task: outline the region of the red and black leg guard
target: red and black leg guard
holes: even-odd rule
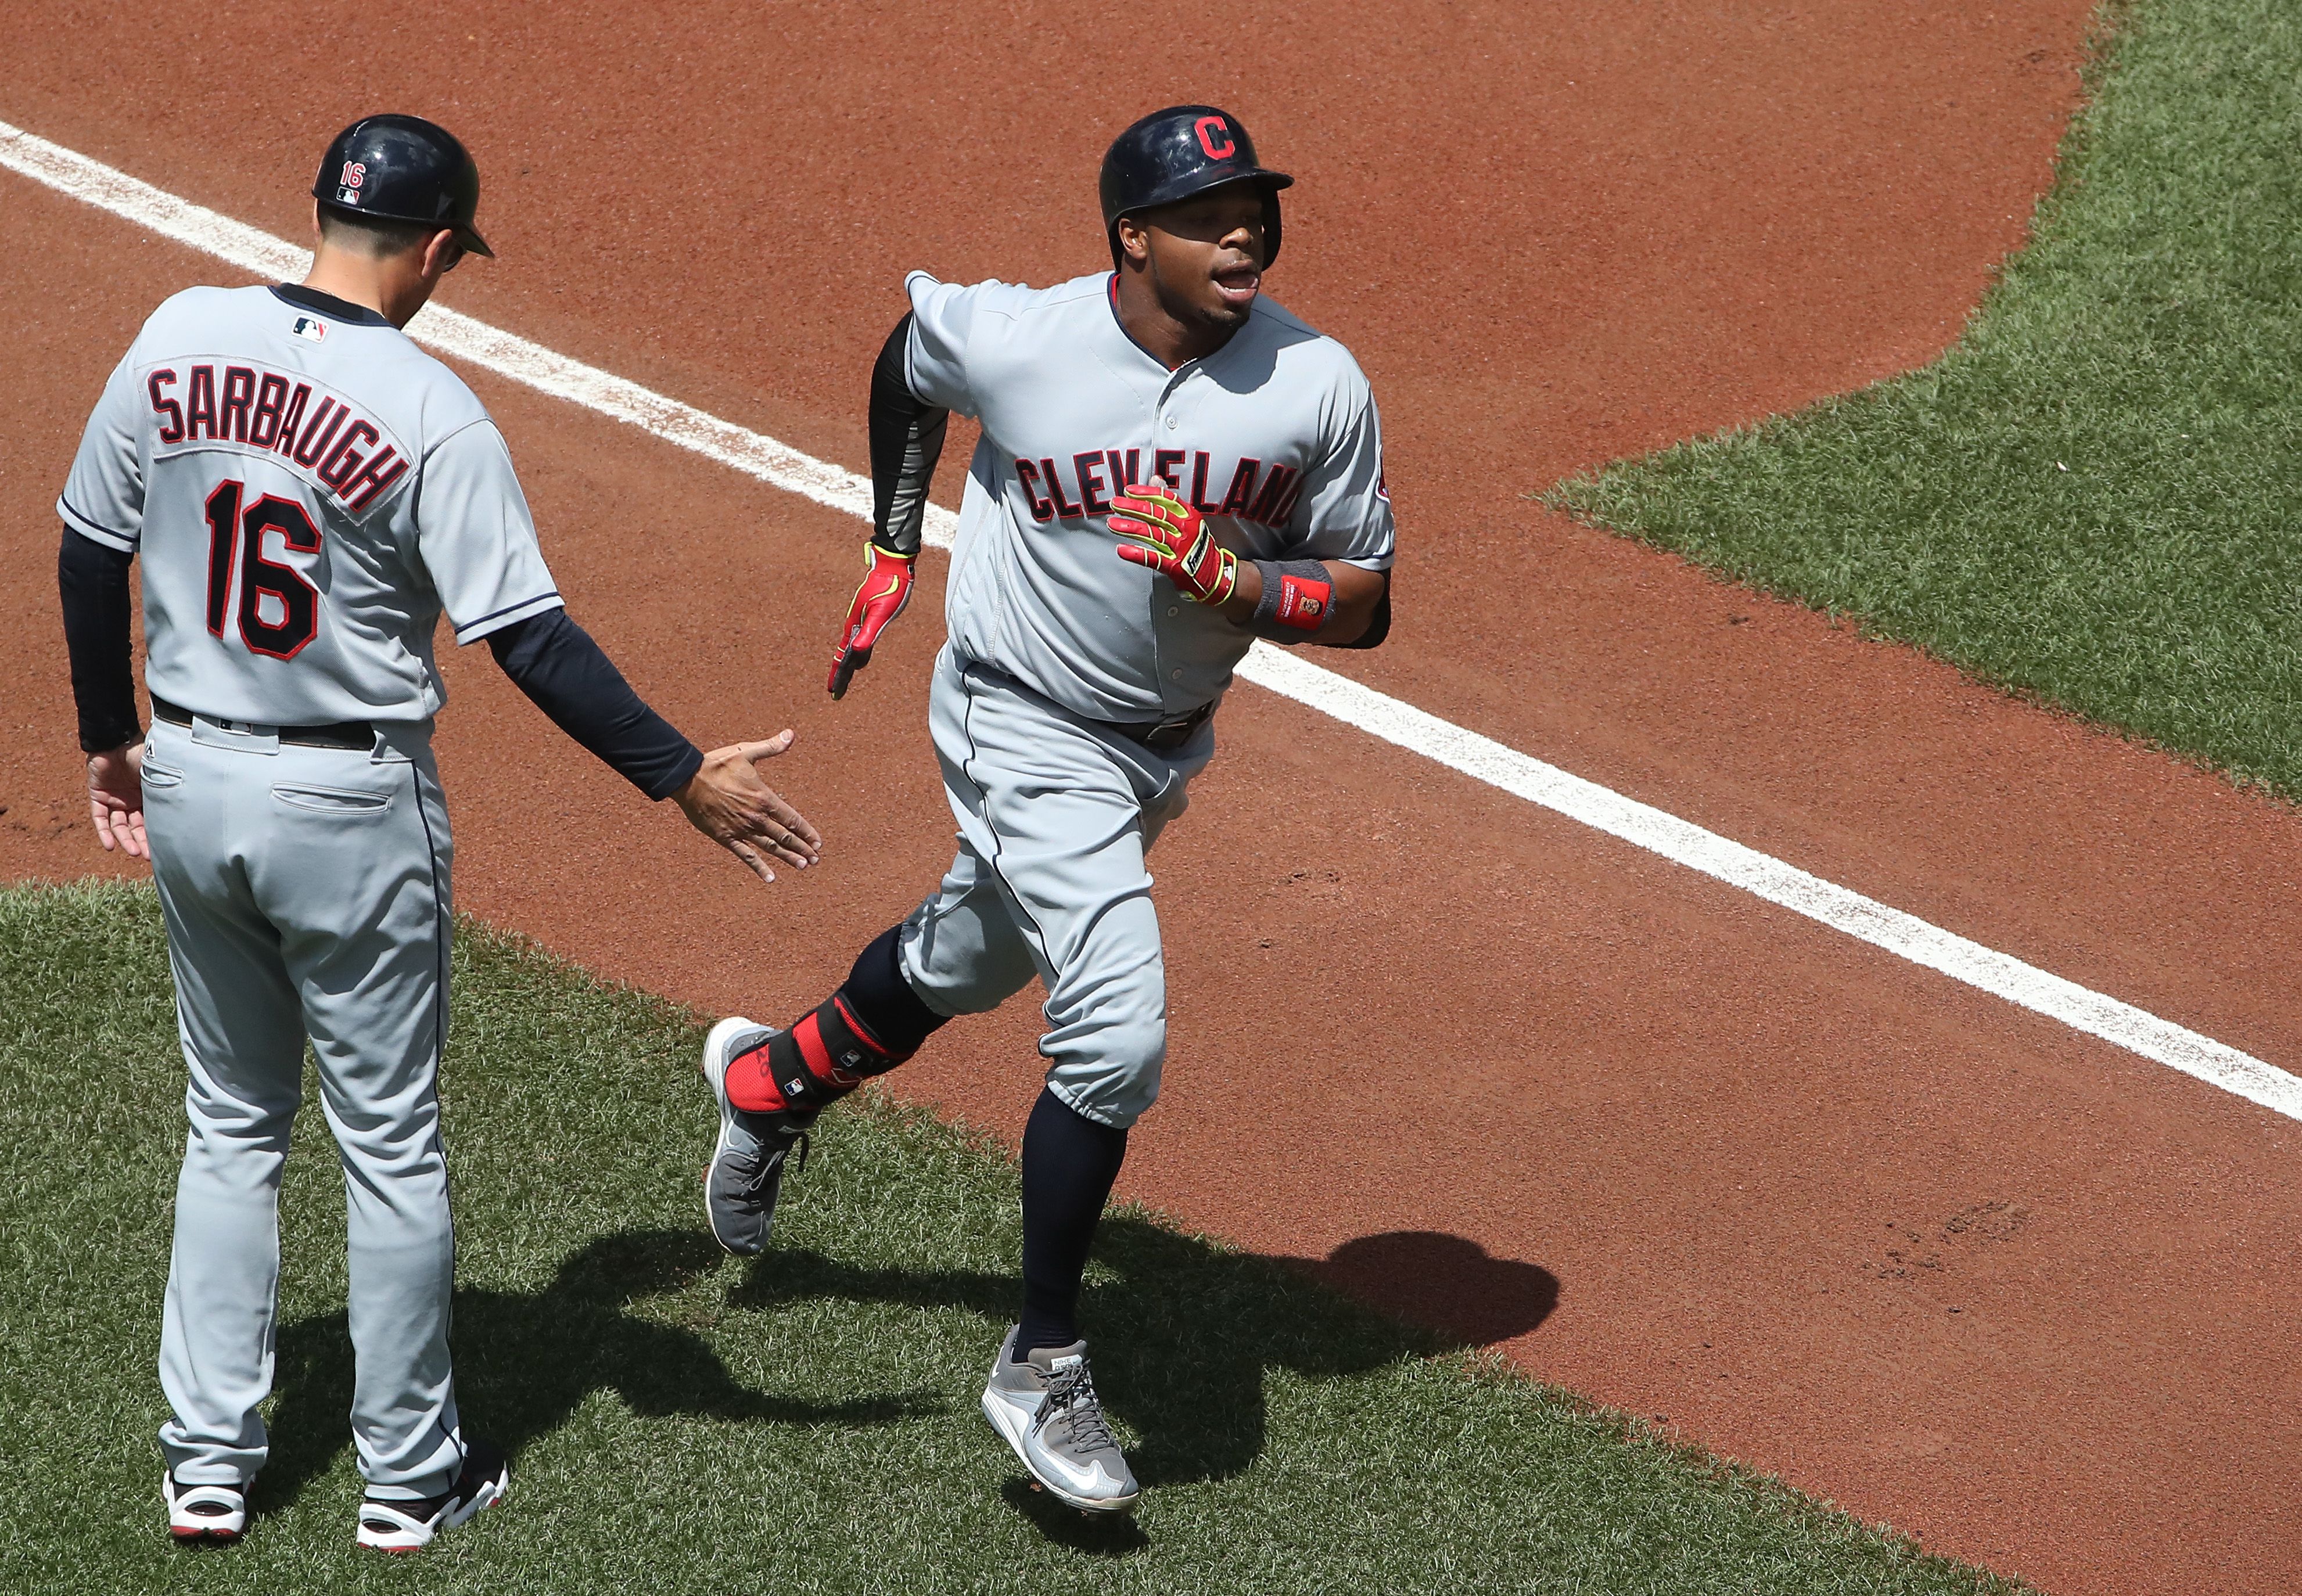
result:
[[[731,1062],[727,1077],[730,1101],[746,1112],[800,1113],[809,1118],[870,1078],[888,1071],[910,1058],[930,1033],[948,1020],[925,1006],[902,973],[897,954],[897,928],[890,928],[864,950],[842,988],[789,1029]]]

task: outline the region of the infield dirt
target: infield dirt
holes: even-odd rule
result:
[[[1948,669],[1543,512],[1527,499],[1566,473],[1906,370],[1945,346],[2021,231],[2077,94],[2087,7],[2066,0],[1919,8],[1597,4],[1532,19],[1507,7],[1182,8],[1164,14],[1153,66],[1136,13],[1022,4],[985,21],[872,6],[636,15],[626,8],[371,6],[350,43],[273,4],[211,12],[182,53],[122,48],[167,13],[32,2],[13,16],[0,116],[283,236],[301,237],[309,163],[336,125],[384,105],[436,115],[472,143],[488,180],[481,219],[502,258],[458,272],[449,303],[853,467],[865,464],[861,399],[905,269],[1048,281],[1100,264],[1091,179],[1103,143],[1143,108],[1180,97],[1229,104],[1298,184],[1271,292],[1357,352],[1383,405],[1402,549],[1392,643],[1328,662],[1439,714],[2068,977],[2282,1063],[2302,1017],[2282,957],[2301,933],[2302,831],[2289,811],[2163,757],[1980,690]],[[2282,1591],[2302,1558],[2295,1125],[1242,687],[1220,719],[1221,756],[1157,855],[1174,1006],[1166,1096],[1136,1138],[1122,1191],[1263,1251],[1306,1256],[1378,1303],[1491,1340],[1529,1367],[1958,1555],[2070,1592]],[[861,527],[568,407],[487,380],[572,609],[672,718],[707,742],[800,727],[777,780],[826,833],[824,867],[763,890],[553,733],[483,659],[456,658],[441,748],[458,825],[461,904],[609,974],[698,1005],[777,1019],[814,1000],[941,869],[951,831],[923,727],[941,562],[853,695],[833,707],[819,687]],[[0,303],[8,308],[0,512],[9,550],[0,874],[66,877],[105,867],[80,812],[47,510],[100,381],[151,304],[220,267],[0,175]],[[893,1082],[901,1093],[1012,1136],[1037,1078],[1032,1005],[955,1028]],[[940,497],[953,503],[970,440],[954,438]]]

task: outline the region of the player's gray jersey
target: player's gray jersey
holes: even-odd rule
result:
[[[914,309],[906,374],[920,400],[980,418],[984,428],[964,495],[946,609],[951,636],[962,653],[1011,675],[1076,712],[1102,720],[1135,720],[1193,708],[1222,693],[1254,636],[1145,568],[1118,559],[1107,524],[1112,498],[1129,483],[1161,479],[1203,513],[1221,542],[1246,559],[1326,559],[1387,570],[1393,557],[1393,524],[1382,473],[1379,417],[1365,378],[1348,351],[1264,298],[1222,350],[1171,372],[1136,343],[1117,321],[1114,276],[1104,272],[1040,291],[995,281],[961,288],[915,272],[905,281]]]
[[[467,385],[380,316],[297,288],[189,289],[156,309],[113,373],[90,421],[57,509],[71,528],[105,545],[142,556],[148,686],[155,696],[213,718],[280,725],[423,720],[445,701],[433,655],[433,633],[444,609],[461,643],[560,604],[501,435]]]

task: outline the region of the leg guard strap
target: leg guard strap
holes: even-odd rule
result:
[[[854,1089],[865,1079],[888,1071],[910,1058],[927,1037],[948,1019],[927,1008],[903,976],[897,956],[897,928],[890,928],[865,949],[842,987],[820,1005],[766,1044],[759,1068],[783,1111],[812,1113]]]

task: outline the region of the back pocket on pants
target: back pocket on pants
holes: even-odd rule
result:
[[[391,806],[392,794],[328,787],[302,784],[277,784],[271,788],[273,799],[294,809],[319,814],[351,819],[384,814]]]

